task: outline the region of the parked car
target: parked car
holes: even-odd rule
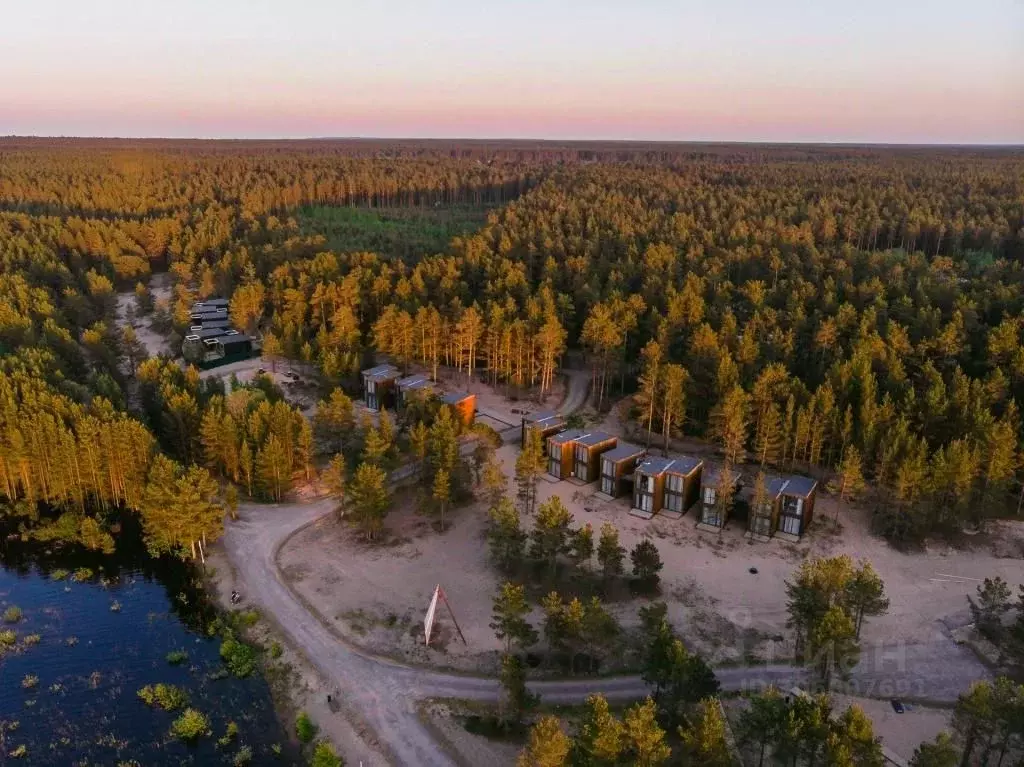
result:
[[[891,704],[893,709],[897,714],[901,714],[905,712],[905,707],[903,703],[898,699],[892,699]]]

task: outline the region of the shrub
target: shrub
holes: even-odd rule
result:
[[[316,744],[310,763],[311,767],[343,767],[344,763],[335,753],[331,745],[325,741],[321,741]]]
[[[185,741],[189,741],[194,740],[208,732],[209,724],[207,717],[196,709],[188,708],[173,722],[171,729],[171,735]]]
[[[79,568],[72,574],[71,579],[76,582],[83,582],[92,579],[94,575],[94,571],[86,567]]]
[[[70,573],[67,569],[58,568],[53,570],[50,574],[50,578],[55,581],[58,581],[66,579]]]
[[[225,639],[221,646],[220,655],[230,672],[237,677],[242,678],[250,675],[256,671],[256,653],[252,647],[235,639]]]
[[[238,725],[233,721],[228,723],[225,734],[218,741],[218,746],[225,747],[231,743],[238,736]]]
[[[4,612],[2,618],[5,623],[14,624],[18,623],[22,619],[23,613],[21,609],[14,605],[10,605]]]
[[[39,680],[38,676],[31,674],[26,674],[23,678],[21,683],[22,689],[30,689],[35,688],[38,684]]]
[[[281,646],[277,641],[272,641],[270,648],[270,654],[273,659],[277,659],[281,657],[283,651]]]
[[[189,656],[187,652],[183,650],[175,650],[166,654],[166,661],[171,665],[179,665],[188,660]]]
[[[28,750],[26,744],[21,744],[11,751],[9,755],[13,758],[22,758],[28,755]]]
[[[250,746],[244,744],[235,755],[233,759],[233,763],[234,767],[243,767],[251,763],[253,756],[253,752]]]
[[[17,640],[17,636],[13,630],[0,630],[0,647],[5,647],[14,645]]]
[[[121,602],[114,600],[109,607],[112,612],[120,612],[122,608]]]
[[[33,646],[37,644],[41,641],[41,636],[38,634],[29,634],[24,637],[22,641],[26,647]]]
[[[301,743],[306,744],[312,742],[316,735],[317,731],[317,727],[312,721],[305,711],[299,713],[296,719],[296,734]]]
[[[156,706],[167,711],[172,711],[188,705],[188,695],[183,689],[169,684],[159,683],[155,685],[147,685],[136,692],[138,697],[149,706]]]
[[[238,621],[240,625],[246,628],[250,628],[256,625],[260,618],[260,613],[255,609],[251,609],[238,613]]]

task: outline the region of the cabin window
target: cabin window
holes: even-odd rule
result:
[[[802,520],[798,517],[792,516],[783,516],[781,522],[781,528],[784,533],[799,536],[801,533],[801,524]]]
[[[653,497],[650,495],[642,493],[638,493],[636,507],[643,511],[650,512],[653,510]]]
[[[376,390],[376,386],[374,380],[368,380],[366,386],[367,392],[373,394]]]
[[[683,496],[675,493],[666,493],[664,501],[665,508],[671,511],[678,512],[683,512]]]
[[[575,455],[577,463],[586,464],[588,461],[589,455],[586,447],[581,445],[577,445],[575,451]]]
[[[705,524],[720,527],[722,526],[722,519],[720,511],[717,507],[711,506],[703,510],[701,521]]]
[[[716,489],[712,487],[704,487],[703,492],[704,504],[713,505],[716,501],[717,496]]]
[[[606,459],[602,461],[602,473],[606,476],[610,477],[614,476],[614,464],[609,460]]]
[[[767,516],[756,516],[751,519],[750,528],[752,533],[759,535],[768,536],[771,534],[771,519]]]
[[[681,493],[683,490],[683,477],[675,474],[670,474],[667,478],[667,486],[670,491]]]

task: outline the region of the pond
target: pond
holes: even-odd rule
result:
[[[180,562],[149,558],[133,532],[125,531],[114,556],[5,539],[0,548],[0,672],[0,764],[55,765],[296,764],[296,753],[274,712],[268,683],[257,675],[241,678],[228,674],[221,659],[217,615],[204,596],[190,568]],[[141,687],[162,683],[177,686],[187,695],[187,704],[209,718],[209,732],[189,744],[169,734],[173,721],[183,713],[149,706],[137,695]],[[237,735],[225,738],[231,721],[237,726]],[[175,652],[180,660],[169,662]]]

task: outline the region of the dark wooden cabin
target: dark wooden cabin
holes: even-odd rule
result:
[[[777,477],[765,477],[765,499],[759,503],[755,503],[752,496],[748,518],[748,535],[753,538],[763,540],[773,537],[778,527],[782,501],[782,491],[786,483],[785,479]]]
[[[628,443],[619,443],[614,447],[601,455],[600,488],[602,492],[614,498],[619,497],[624,492],[623,485],[634,481],[634,475],[637,464],[642,460],[646,452],[645,448]]]
[[[452,408],[458,421],[462,424],[463,428],[469,428],[474,424],[476,410],[475,401],[475,394],[464,392],[451,392],[445,394],[440,398],[443,404]]]
[[[546,450],[548,462],[548,473],[559,479],[566,479],[573,475],[576,439],[585,434],[582,430],[573,429],[559,432],[548,437],[546,441]]]
[[[565,419],[553,411],[540,411],[524,415],[522,421],[521,445],[526,445],[530,431],[535,431],[539,433],[543,451],[546,457],[548,453],[548,438],[566,429],[567,425]]]
[[[721,490],[726,479],[721,468],[703,471],[701,487],[701,497],[699,526],[706,528],[721,529],[725,527],[731,514],[741,482],[741,475],[734,469],[730,469],[729,479],[732,483],[733,496],[732,503],[724,506],[719,497]]]
[[[382,364],[366,370],[362,371],[364,395],[364,402],[367,408],[374,410],[380,410],[393,403],[395,384],[401,376],[400,370],[389,364]]]
[[[644,515],[653,515],[663,510],[670,513],[682,515],[698,501],[700,494],[701,479],[704,464],[702,460],[686,456],[676,458],[648,457],[637,466],[634,487],[634,508]]]
[[[411,398],[429,396],[433,391],[433,384],[426,375],[416,374],[397,379],[395,386],[395,406],[399,411],[404,410]]]
[[[800,539],[812,521],[817,488],[817,482],[811,478],[800,476],[792,476],[787,478],[784,486],[781,490],[781,503],[777,533],[792,538]]]
[[[589,483],[597,480],[600,472],[600,459],[603,454],[616,446],[618,438],[603,432],[587,432],[577,438],[575,442],[573,469],[573,477],[581,482]]]

